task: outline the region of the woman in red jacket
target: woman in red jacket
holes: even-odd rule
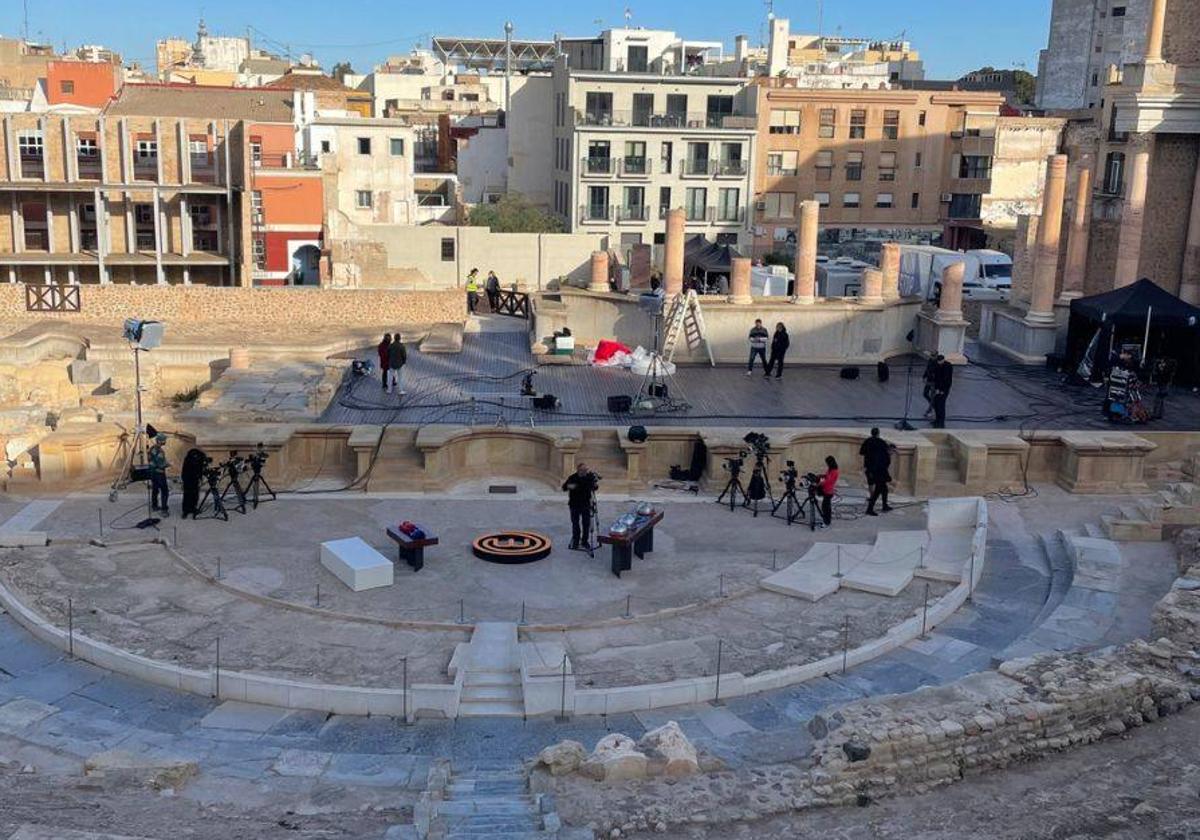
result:
[[[820,527],[829,527],[832,520],[832,500],[836,492],[836,487],[839,476],[839,469],[836,459],[832,456],[828,456],[824,459],[827,466],[827,472],[820,477],[818,491],[821,496],[821,514],[823,522]]]
[[[377,347],[379,361],[382,379],[382,388],[387,391],[389,363],[389,349],[392,342],[392,337],[390,333],[385,333],[384,337]]]

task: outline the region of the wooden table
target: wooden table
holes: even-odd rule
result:
[[[632,558],[634,554],[640,559],[644,559],[645,554],[653,551],[653,537],[654,527],[664,518],[663,511],[655,511],[651,516],[639,518],[626,534],[601,534],[598,539],[600,545],[611,545],[611,569],[613,574],[619,577],[622,571],[632,570]]]
[[[415,540],[396,528],[389,526],[386,533],[398,546],[399,559],[405,561],[413,570],[418,571],[422,569],[424,564],[423,552],[425,547],[437,545],[439,541],[437,537],[431,537]]]

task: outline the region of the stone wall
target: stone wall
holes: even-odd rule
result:
[[[116,324],[129,317],[193,324],[208,322],[240,324],[315,325],[341,324],[354,326],[427,324],[465,321],[465,297],[457,291],[401,291],[303,288],[215,288],[203,286],[131,286],[123,285],[89,286],[81,289],[81,313],[28,313],[25,308],[25,287],[6,283],[0,286],[0,321],[59,319],[70,322],[103,321]]]
[[[1172,293],[1178,293],[1195,177],[1200,138],[1194,136],[1161,134],[1155,135],[1147,191],[1147,200],[1138,277],[1150,278]]]

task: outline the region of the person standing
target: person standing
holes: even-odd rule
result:
[[[825,458],[827,470],[819,479],[818,490],[821,500],[821,512],[822,522],[819,527],[827,528],[831,525],[832,517],[832,500],[835,495],[839,474],[838,462],[831,454]]]
[[[888,485],[891,481],[890,471],[891,454],[894,448],[890,443],[881,438],[879,428],[872,428],[869,436],[861,444],[859,453],[863,460],[863,465],[869,492],[866,516],[876,516],[875,505],[877,500],[882,500],[882,512],[886,513],[892,510],[888,503]]]
[[[479,287],[478,272],[478,268],[472,268],[468,275],[466,283],[467,300],[469,313],[474,314],[477,308]]]
[[[752,375],[756,357],[760,359],[764,369],[764,373],[769,374],[766,351],[770,335],[763,325],[761,319],[756,319],[748,337],[750,352],[746,375]]]
[[[389,349],[392,342],[392,337],[390,333],[385,333],[382,340],[377,347],[383,390],[387,390],[389,374]]]
[[[388,351],[388,394],[398,391],[401,396],[407,394],[403,388],[403,368],[407,361],[407,353],[403,343],[401,334],[397,331]]]
[[[936,368],[934,372],[933,383],[934,387],[933,398],[934,417],[933,428],[945,428],[947,399],[953,383],[953,366],[943,355],[938,355]]]
[[[770,350],[770,355],[764,377],[769,379],[773,369],[776,380],[781,379],[784,363],[784,359],[790,345],[790,338],[783,322],[778,322],[771,339]]]
[[[494,271],[489,271],[485,284],[485,288],[489,304],[489,308],[492,313],[496,313],[499,309],[500,303],[500,281]]]
[[[571,541],[569,547],[572,551],[590,546],[592,519],[591,511],[593,496],[598,486],[599,479],[584,463],[580,463],[576,471],[562,484],[562,490],[568,493],[568,501],[572,531]]]
[[[149,460],[151,491],[151,509],[161,511],[165,516],[169,516],[168,498],[169,494],[169,486],[167,478],[168,463],[164,447],[167,441],[167,435],[160,433],[155,437],[155,441],[148,453]]]
[[[935,355],[930,357],[927,362],[922,378],[924,384],[923,389],[923,396],[926,401],[927,405],[924,415],[926,419],[933,413],[934,407],[933,395],[935,390],[933,382],[936,371],[939,356]]]
[[[187,453],[184,459],[180,475],[183,493],[182,498],[182,516],[185,520],[189,514],[195,518],[198,513],[198,505],[200,494],[200,485],[208,460],[204,452],[196,448],[192,448]]]

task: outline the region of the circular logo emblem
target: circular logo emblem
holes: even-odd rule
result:
[[[479,558],[488,562],[503,564],[521,564],[534,562],[548,556],[552,549],[551,540],[546,536],[535,532],[521,531],[502,531],[483,535],[474,540],[472,546],[473,553]]]

